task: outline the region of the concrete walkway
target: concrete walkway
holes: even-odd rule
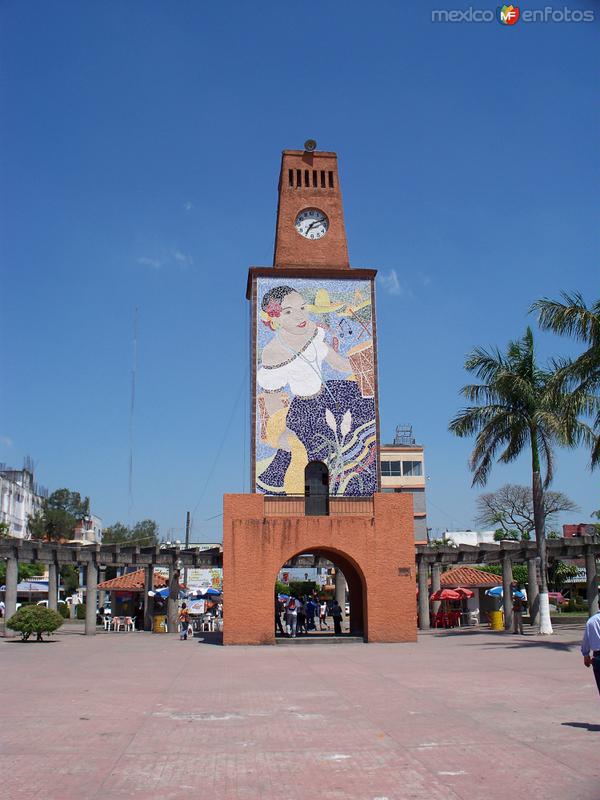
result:
[[[577,647],[581,627],[564,626],[550,639],[473,630],[425,633],[417,644],[228,648],[145,633],[80,636],[73,626],[45,645],[0,641],[0,795],[11,800],[42,798],[49,800],[116,800],[127,798],[243,800],[356,800],[505,800],[524,796],[549,800],[597,800],[600,796],[600,703],[591,671],[584,668]]]

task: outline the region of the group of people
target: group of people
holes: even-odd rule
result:
[[[318,631],[331,630],[326,617],[332,616],[335,635],[341,635],[342,629],[343,610],[336,599],[329,610],[327,600],[318,597],[315,590],[312,595],[300,597],[293,594],[288,598],[280,598],[276,593],[275,600],[275,632],[291,638],[317,630],[317,620],[319,626]]]

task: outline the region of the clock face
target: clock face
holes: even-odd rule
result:
[[[318,209],[314,208],[306,208],[299,212],[295,221],[295,227],[298,233],[305,238],[313,240],[320,239],[327,233],[329,225],[329,221],[325,213]]]

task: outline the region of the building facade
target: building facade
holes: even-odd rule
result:
[[[370,642],[415,641],[416,633],[413,514],[411,501],[405,494],[380,492],[377,335],[375,303],[375,269],[350,268],[336,153],[315,150],[315,143],[309,140],[304,151],[285,150],[281,160],[273,266],[249,268],[246,296],[250,304],[251,494],[224,496],[223,529],[224,644],[274,644],[274,584],[283,567],[301,554],[311,554],[319,562],[331,562],[344,578],[348,588],[350,633]],[[246,603],[249,580],[252,584],[253,603]]]
[[[0,521],[8,525],[9,536],[25,539],[30,538],[28,527],[29,518],[41,511],[44,500],[47,496],[47,491],[34,482],[33,463],[29,462],[21,469],[15,469],[0,463]]]
[[[381,444],[380,451],[381,490],[384,493],[407,493],[413,497],[414,535],[416,544],[426,544],[428,540],[426,505],[426,480],[424,458],[424,446],[416,444],[412,434],[412,429],[411,425],[397,426],[393,444]]]

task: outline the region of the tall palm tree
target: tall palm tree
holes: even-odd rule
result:
[[[470,458],[470,468],[474,474],[473,485],[485,485],[495,458],[502,463],[510,463],[528,449],[531,457],[534,520],[541,575],[540,598],[540,633],[552,634],[548,597],[544,502],[544,492],[553,478],[553,449],[556,444],[572,446],[578,442],[582,434],[576,414],[576,406],[571,402],[568,394],[557,379],[557,369],[542,369],[536,361],[532,330],[528,327],[523,338],[509,342],[506,352],[477,348],[468,356],[464,368],[474,374],[482,383],[465,385],[460,392],[472,405],[460,410],[450,424],[449,429],[459,437],[476,435],[475,445]],[[542,481],[542,465],[545,473]]]
[[[591,436],[591,465],[593,469],[600,465],[600,406],[598,399],[600,388],[600,299],[588,308],[581,294],[561,292],[562,302],[544,298],[533,304],[530,310],[538,313],[539,326],[543,329],[553,331],[561,335],[568,335],[585,344],[586,348],[576,359],[566,363],[563,368],[563,374],[573,390],[573,397],[582,399],[582,410],[586,410],[585,405],[591,401],[591,408],[586,409],[592,412],[595,435]]]

